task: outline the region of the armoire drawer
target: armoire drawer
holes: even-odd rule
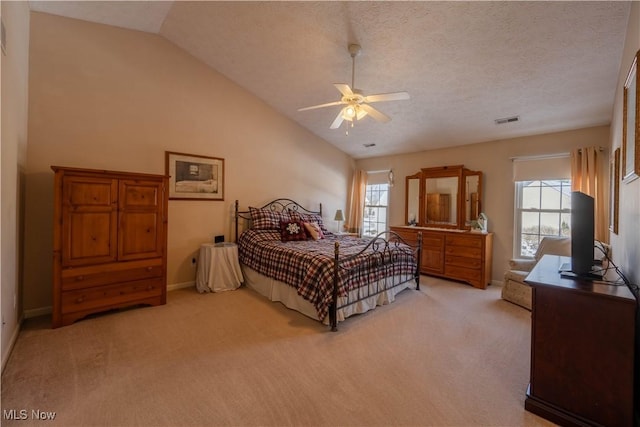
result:
[[[62,271],[62,291],[86,288],[123,282],[158,277],[163,276],[162,259],[160,258],[128,262],[104,264],[86,267],[74,268],[66,269]]]
[[[156,278],[154,279],[142,280],[113,285],[94,287],[82,290],[67,291],[62,293],[62,314],[121,304],[134,300],[143,299],[161,295],[162,289],[165,285],[162,278]]]

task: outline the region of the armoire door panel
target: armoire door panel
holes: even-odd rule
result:
[[[119,247],[118,256],[119,260],[128,260],[161,256],[162,254],[162,234],[158,230],[162,225],[160,216],[154,212],[120,212],[120,218],[119,239],[118,237]]]
[[[161,202],[164,188],[162,183],[157,181],[133,180],[121,180],[119,188],[119,215],[118,260],[131,260],[161,256],[163,252],[164,239],[162,219],[164,206]]]
[[[114,217],[116,213],[106,212],[79,212],[77,213],[70,213],[66,222],[67,228],[67,239],[68,245],[65,246],[65,265],[74,265],[114,261],[116,258],[116,245],[112,243],[116,234]]]
[[[120,183],[120,210],[143,209],[151,209],[155,211],[161,208],[161,193],[162,189],[158,182],[146,181],[122,180]]]
[[[115,261],[117,254],[117,180],[82,177],[65,177],[63,184],[62,229],[62,266],[74,266]]]
[[[117,203],[117,181],[112,179],[104,178],[72,177],[65,177],[63,192],[63,202],[74,209],[111,208]]]

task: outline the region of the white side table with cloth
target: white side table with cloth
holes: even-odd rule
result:
[[[243,281],[243,278],[238,259],[238,249],[235,243],[208,243],[202,244],[200,249],[196,283],[196,287],[199,293],[208,292],[217,292],[237,289]]]

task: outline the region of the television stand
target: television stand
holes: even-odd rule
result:
[[[636,311],[636,299],[626,286],[612,286],[588,280],[561,277],[559,270],[562,263],[570,258],[550,255],[544,255],[525,280],[532,288],[532,315],[530,383],[526,394],[525,409],[560,425],[570,425],[633,426],[634,421],[634,378]]]

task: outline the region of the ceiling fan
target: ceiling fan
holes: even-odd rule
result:
[[[359,120],[368,115],[380,122],[388,122],[392,119],[370,105],[370,103],[386,101],[407,100],[411,98],[407,92],[399,92],[379,94],[365,96],[361,90],[355,88],[354,82],[355,78],[355,57],[361,53],[361,46],[357,44],[349,44],[348,50],[352,59],[352,80],[351,85],[340,83],[333,84],[342,95],[341,99],[337,101],[298,109],[298,111],[304,111],[338,105],[344,105],[329,128],[334,129],[339,128],[343,121],[350,121],[352,126],[354,121]]]

